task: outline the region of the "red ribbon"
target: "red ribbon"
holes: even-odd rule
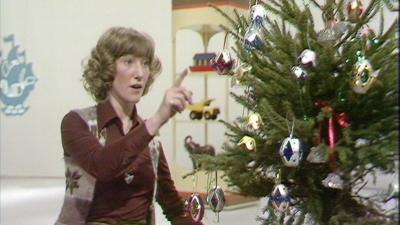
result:
[[[336,128],[336,124],[338,124],[340,128],[345,128],[349,126],[350,124],[349,119],[346,113],[344,112],[338,114],[327,101],[318,101],[314,104],[319,108],[326,108],[330,113],[331,111],[331,116],[328,120],[328,140],[330,148],[330,162],[332,170],[333,171],[337,170],[336,169],[336,143],[338,139],[338,132]],[[319,133],[318,137],[317,144],[321,143],[323,121],[322,120],[319,124]]]

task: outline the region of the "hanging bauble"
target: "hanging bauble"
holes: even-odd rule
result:
[[[235,58],[234,60],[229,52],[229,51],[224,50],[218,55],[214,58],[210,60],[210,63],[211,65],[216,71],[219,75],[229,75],[233,74],[233,70],[235,63]]]
[[[292,167],[298,166],[302,160],[304,152],[304,148],[303,144],[301,140],[295,137],[290,136],[290,137],[285,138],[282,144],[281,144],[279,152],[282,158],[282,160],[285,166]]]
[[[326,43],[334,43],[340,39],[349,29],[349,27],[346,23],[342,22],[337,22],[336,19],[331,19],[327,21],[326,26],[324,29],[318,32],[318,41]]]
[[[364,147],[370,145],[371,141],[367,139],[361,138],[357,138],[359,139],[356,139],[354,147],[357,148]]]
[[[249,115],[248,120],[248,127],[249,125],[252,129],[256,130],[258,130],[263,126],[263,122],[261,117],[259,113],[253,113]]]
[[[193,220],[197,222],[201,221],[204,215],[205,208],[204,203],[200,195],[196,193],[193,193],[185,202],[185,207],[186,211],[190,214]]]
[[[213,187],[208,193],[207,198],[207,204],[209,205],[213,212],[220,212],[223,210],[225,203],[225,199],[224,192],[221,187],[217,186]]]
[[[323,186],[328,187],[326,188],[339,189],[343,189],[343,181],[338,174],[334,173],[329,173],[327,177],[323,180],[322,181]]]
[[[360,19],[361,17],[364,12],[364,8],[363,4],[361,0],[350,0],[347,4],[347,10],[348,20],[353,23],[357,23]]]
[[[300,55],[298,58],[298,62],[305,68],[313,67],[315,68],[317,64],[317,56],[315,52],[309,49],[305,49]]]
[[[266,166],[262,167],[261,166],[260,172],[259,170],[261,176],[266,179],[273,180],[277,177],[278,171],[277,169],[271,166],[265,167]]]
[[[339,21],[334,24],[333,28],[337,37],[340,38],[350,30],[350,26],[347,22],[341,21]]]
[[[306,160],[312,163],[324,163],[328,161],[329,159],[329,152],[326,146],[323,145],[319,145],[311,148]]]
[[[318,41],[326,43],[335,43],[338,39],[335,30],[332,28],[326,28],[318,32],[317,37]]]
[[[265,26],[267,18],[267,11],[264,6],[261,5],[261,4],[257,4],[252,6],[250,12],[250,16],[251,24],[255,24],[259,26]]]
[[[352,87],[354,92],[358,94],[365,94],[374,82],[379,75],[379,71],[374,71],[371,64],[368,60],[362,58],[357,61],[358,62],[354,65],[353,72]]]
[[[290,204],[290,197],[286,186],[282,184],[279,184],[274,187],[272,192],[271,195],[271,202],[273,206],[277,211],[284,212],[289,208]]]
[[[242,147],[243,148],[244,148],[249,151],[256,151],[256,142],[254,138],[248,136],[244,136],[238,143],[237,145]]]
[[[307,72],[303,67],[299,66],[293,66],[291,70],[292,74],[298,79],[304,80],[308,79],[308,74]]]
[[[251,66],[245,63],[241,63],[240,66],[239,66],[236,68],[231,80],[231,87],[232,87],[239,84],[245,77],[247,77],[252,68]]]
[[[262,47],[263,43],[263,34],[261,29],[259,26],[255,26],[253,25],[249,27],[244,36],[244,47],[248,50],[259,49]]]

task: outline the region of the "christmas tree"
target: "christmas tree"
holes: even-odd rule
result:
[[[212,6],[231,22],[232,27],[223,27],[236,41],[232,49],[236,54],[236,70],[231,67],[231,58],[226,50],[213,63],[219,74],[229,74],[244,90],[243,94],[231,93],[233,98],[245,108],[243,116],[233,121],[222,121],[227,127],[228,140],[223,147],[224,152],[215,156],[196,156],[201,169],[208,171],[223,170],[226,181],[244,195],[268,198],[264,216],[259,218],[262,224],[398,224],[398,217],[382,208],[382,201],[390,196],[364,196],[360,194],[367,174],[374,175],[378,171],[385,173],[395,173],[398,153],[398,20],[392,21],[391,26],[383,27],[385,1],[372,0],[367,4],[360,0],[345,0],[306,1],[285,0],[279,1],[269,0],[265,2],[250,1],[250,18],[235,12],[235,17],[231,18],[217,7]],[[375,31],[367,25],[376,16],[381,21],[379,30]],[[313,23],[322,19],[326,27],[318,31]],[[312,15],[316,11],[320,11],[319,15]]]

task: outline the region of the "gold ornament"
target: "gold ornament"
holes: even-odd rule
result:
[[[236,86],[234,85],[239,85],[242,80],[247,76],[252,68],[250,65],[243,63],[241,65],[237,67],[231,79],[231,87]]]
[[[360,59],[355,65],[353,69],[353,74],[352,87],[354,92],[358,94],[365,94],[374,82],[379,75],[379,71],[374,71],[369,61],[365,59]]]
[[[259,113],[252,113],[248,118],[248,125],[252,127],[254,130],[258,130],[263,126],[263,122],[261,117]]]
[[[249,151],[256,151],[256,142],[254,138],[247,136],[245,136],[239,141],[240,142],[236,145],[244,147]]]

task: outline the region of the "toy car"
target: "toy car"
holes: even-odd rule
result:
[[[220,109],[217,107],[213,107],[209,106],[210,104],[214,99],[205,99],[196,103],[187,105],[187,107],[186,108],[190,110],[190,112],[189,117],[193,120],[198,119],[202,119],[203,115],[206,120],[210,120],[211,119],[215,120],[220,112]]]

